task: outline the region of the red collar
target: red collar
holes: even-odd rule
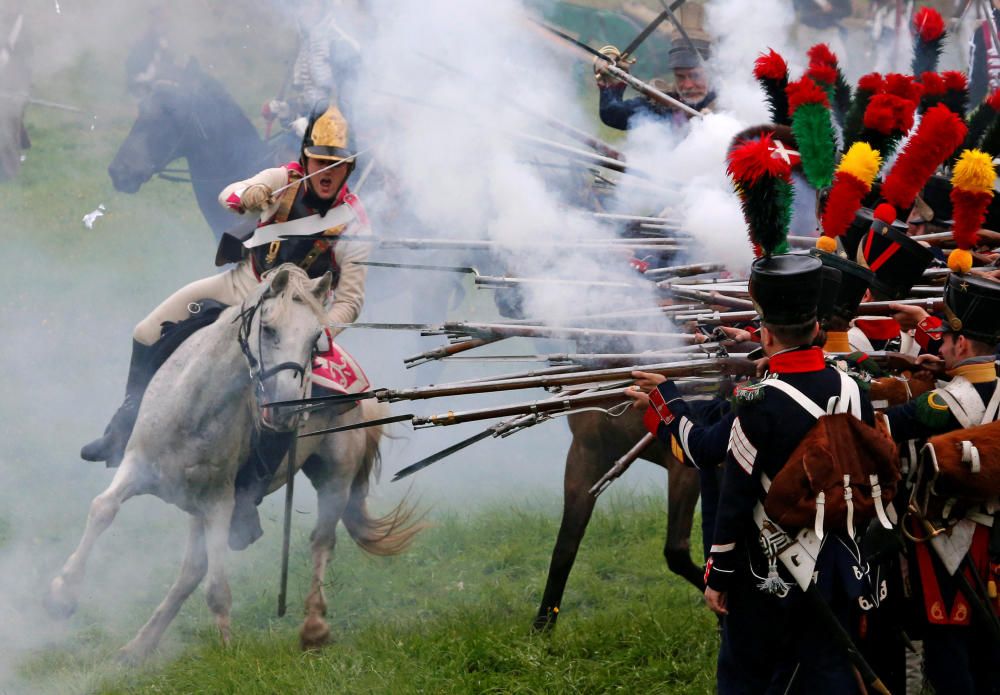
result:
[[[823,351],[820,347],[809,347],[811,348],[800,349],[779,353],[770,358],[768,369],[770,373],[781,374],[788,374],[820,371],[826,368],[826,364]]]
[[[888,340],[900,336],[901,328],[898,322],[890,318],[857,318],[854,322],[854,326],[860,329],[869,339],[878,340]]]

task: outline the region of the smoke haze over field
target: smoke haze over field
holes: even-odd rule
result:
[[[192,58],[227,88],[261,132],[260,105],[277,95],[296,50],[296,24],[309,4],[256,0],[233,3],[175,0],[163,4],[114,0],[34,0],[23,3],[26,36],[33,46],[32,95],[83,109],[81,114],[29,106],[26,124],[33,141],[17,179],[0,186],[5,256],[0,317],[7,328],[0,346],[4,377],[0,406],[0,641],[0,692],[83,692],[98,687],[111,645],[125,642],[146,618],[175,574],[185,528],[183,514],[155,499],[131,500],[98,545],[77,618],[63,626],[42,611],[41,592],[79,538],[90,499],[109,483],[112,473],[78,458],[80,445],[98,435],[121,400],[132,327],[177,287],[214,272],[214,243],[187,184],[154,179],[133,196],[114,191],[106,170],[136,117],[136,102],[126,93],[124,64],[134,43],[154,28],[182,66]],[[580,241],[615,239],[615,229],[593,218],[589,174],[524,137],[541,137],[581,147],[544,125],[541,113],[601,136],[589,66],[537,32],[520,0],[376,0],[330,3],[344,50],[359,45],[358,78],[340,94],[360,148],[370,150],[378,168],[361,193],[379,236],[493,240],[508,253],[501,258],[456,253],[396,252],[392,260],[443,265],[481,264],[483,273],[618,282],[636,281],[625,254],[581,252]],[[725,175],[725,150],[735,132],[767,119],[763,99],[749,72],[754,57],[771,46],[785,54],[796,77],[805,56],[792,47],[793,16],[781,0],[711,0],[707,28],[720,39],[710,65],[722,108],[679,135],[654,122],[643,123],[612,143],[649,179],[623,177],[607,204],[616,211],[642,215],[666,214],[698,240],[690,261],[722,261],[743,272],[751,255],[739,206]],[[436,511],[473,511],[488,500],[539,499],[558,509],[569,432],[558,419],[504,440],[488,440],[417,475],[410,485],[377,485],[374,505],[381,510],[408,491]],[[492,290],[476,290],[468,275],[372,269],[363,321],[496,320]],[[449,363],[404,370],[401,358],[441,345],[444,340],[405,333],[347,330],[341,341],[359,360],[376,386],[403,387],[534,368],[528,364]],[[581,314],[656,306],[653,290],[614,295],[603,289],[552,287],[525,295],[525,313],[558,326]],[[414,432],[400,425],[383,447],[386,474],[485,428],[485,424]],[[422,414],[543,398],[542,391],[395,407],[392,412]],[[266,541],[231,560],[234,567],[247,567],[277,546],[280,494],[265,501]],[[483,354],[572,352],[570,342],[514,340],[501,343]],[[183,612],[194,626],[183,636],[168,630],[167,654],[175,653],[196,630],[211,625],[199,593]],[[615,487],[663,491],[665,476],[652,465],[638,464]],[[313,489],[300,478],[296,506],[300,527],[313,523],[315,508]],[[47,673],[48,653],[64,655],[66,675]],[[88,231],[80,219],[103,203],[107,213]],[[525,251],[519,243],[552,241],[555,252]],[[674,331],[668,321],[650,321],[645,330]]]

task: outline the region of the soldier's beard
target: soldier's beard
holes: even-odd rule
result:
[[[678,93],[680,100],[689,105],[697,104],[705,99],[708,93],[707,89],[699,89],[695,90],[691,90],[679,91]]]

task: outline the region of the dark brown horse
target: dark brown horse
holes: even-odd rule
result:
[[[630,450],[646,433],[641,414],[631,409],[616,419],[601,413],[589,412],[572,415],[568,419],[573,439],[567,456],[564,479],[564,506],[562,520],[553,552],[542,601],[533,624],[534,628],[540,630],[554,627],[568,579],[594,508],[596,499],[589,490],[610,468],[616,460]],[[700,590],[704,589],[702,569],[694,564],[690,555],[690,539],[695,509],[699,495],[698,470],[682,466],[659,442],[654,442],[640,455],[643,459],[664,467],[668,472],[668,513],[667,534],[664,552],[668,568],[685,579]]]

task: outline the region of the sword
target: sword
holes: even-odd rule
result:
[[[686,104],[642,81],[616,66],[610,59],[599,51],[565,33],[542,22],[532,20],[541,27],[556,36],[584,50],[591,55],[598,58],[607,65],[602,70],[624,82],[657,103],[681,110],[691,116],[701,118],[703,114]]]
[[[334,228],[343,228],[356,219],[353,209],[348,205],[340,205],[330,210],[326,215],[316,214],[286,222],[265,225],[256,229],[251,237],[242,243],[245,248],[253,248],[289,237],[306,237],[313,236]]]
[[[365,149],[341,160],[337,161],[310,174],[306,175],[275,190],[271,193],[272,198],[278,195],[293,186],[332,169],[353,161],[369,150]]]
[[[620,60],[628,58],[660,25],[664,21],[672,16],[673,10],[678,9],[685,4],[685,0],[676,0],[672,4],[668,6],[664,3],[665,10],[655,17],[653,21],[643,29],[629,45],[625,48],[621,54]]]

